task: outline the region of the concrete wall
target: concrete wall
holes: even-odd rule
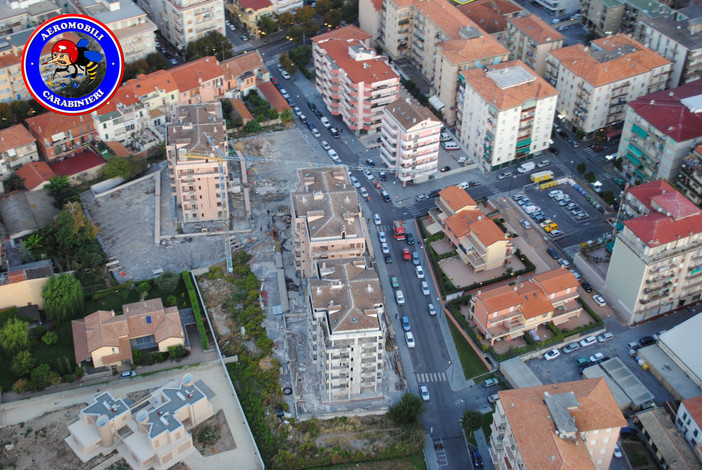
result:
[[[0,286],[0,309],[8,308],[16,306],[24,306],[30,303],[37,305],[39,309],[43,309],[44,302],[41,293],[49,278],[27,280],[15,283],[8,284]]]

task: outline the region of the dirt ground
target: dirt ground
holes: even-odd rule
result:
[[[219,410],[216,414],[205,421],[194,427],[189,431],[193,437],[193,441],[197,449],[202,455],[207,456],[234,449],[236,446],[225,416],[223,410]],[[198,438],[201,430],[210,425],[214,425],[220,437],[213,443],[209,445],[202,444]]]
[[[0,468],[35,469],[51,468],[55,470],[70,470],[91,469],[106,459],[102,455],[98,456],[86,463],[82,463],[75,454],[63,440],[70,435],[66,424],[74,421],[81,409],[87,405],[78,405],[60,410],[47,413],[38,418],[22,424],[10,426],[0,429],[0,443],[3,447],[3,453],[0,459]],[[8,445],[15,446],[8,450]]]

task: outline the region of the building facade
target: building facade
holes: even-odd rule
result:
[[[19,124],[0,130],[0,182],[10,176],[12,172],[29,163],[38,161],[39,159],[35,137],[21,124]]]
[[[623,221],[623,229],[618,231],[604,286],[617,298],[615,309],[623,321],[629,324],[638,323],[689,304],[699,303],[702,293],[702,211],[664,181],[660,180],[630,188],[622,199],[622,215],[628,219]]]
[[[626,180],[632,183],[639,184],[660,179],[674,181],[679,173],[683,160],[697,144],[702,143],[702,114],[699,107],[702,103],[702,78],[677,88],[646,95],[628,103],[626,107],[627,111],[617,156],[623,160],[622,170]]]
[[[435,222],[439,224],[446,237],[457,250],[458,255],[463,262],[472,266],[475,272],[487,271],[492,269],[499,268],[510,262],[513,248],[513,244],[502,231],[483,211],[479,209],[477,203],[462,189],[456,186],[449,186],[439,192],[439,197],[436,201],[437,209],[430,210],[429,214]]]
[[[457,101],[459,107],[456,124],[457,136],[468,152],[487,169],[497,169],[521,160],[531,158],[549,147],[558,96],[558,92],[547,82],[532,71],[521,60],[460,72],[460,88]]]
[[[687,442],[697,458],[702,464],[702,396],[698,396],[693,398],[682,400],[679,406],[675,419],[675,424],[682,436]]]
[[[313,38],[313,55],[316,74],[315,86],[321,94],[329,112],[333,115],[340,115],[347,126],[358,135],[372,134],[379,132],[383,115],[383,108],[399,98],[400,77],[389,64],[386,57],[377,55],[375,50],[367,47],[369,36],[354,26],[345,27]],[[354,34],[365,36],[364,40],[347,39]]]
[[[382,317],[385,313],[380,282],[376,271],[362,258],[320,260],[315,263],[316,276],[309,280],[308,288],[313,320],[313,355],[324,371],[326,401],[330,402],[377,398],[382,396],[382,382],[385,336]]]
[[[563,116],[562,122],[588,134],[624,121],[626,103],[640,97],[640,96],[664,90],[671,70],[670,61],[623,34],[592,41],[589,48],[579,44],[549,52],[545,78],[559,91],[558,112]]]
[[[55,160],[63,159],[80,152],[91,142],[95,140],[98,136],[92,117],[88,115],[59,115],[55,113],[44,113],[24,120],[29,132],[36,138],[39,154],[49,163]]]
[[[228,1],[227,6],[234,16],[238,18],[239,20],[249,33],[256,36],[260,36],[260,31],[258,27],[259,20],[265,16],[273,17],[275,13],[275,4],[269,0],[237,0],[230,3]]]
[[[474,23],[485,32],[498,40],[502,40],[507,26],[508,19],[515,18],[528,14],[523,8],[510,0],[477,0],[457,6],[457,8]]]
[[[469,318],[481,334],[492,346],[497,341],[509,341],[522,336],[542,325],[549,323],[559,325],[579,316],[583,307],[577,302],[579,282],[570,271],[562,267],[536,275],[513,286],[507,285],[485,290],[480,290],[471,297],[470,304]]]
[[[226,36],[224,17],[224,0],[137,0],[140,7],[144,9],[152,20],[158,27],[159,32],[166,40],[180,51],[185,53],[188,43],[201,38],[213,31],[217,31]]]
[[[302,276],[311,276],[315,274],[314,261],[362,257],[365,252],[367,228],[358,201],[356,191],[350,181],[348,171],[343,165],[326,169],[298,169],[298,188],[291,192],[291,203],[294,232],[294,250],[296,266]]]
[[[621,428],[628,425],[603,377],[510,390],[499,391],[491,427],[490,456],[496,470],[558,468],[571,468],[605,470],[609,468]]]
[[[384,108],[384,114],[382,122],[381,143],[380,155],[383,162],[387,167],[393,170],[397,178],[404,184],[409,181],[418,182],[425,181],[437,173],[438,156],[442,123],[428,109],[409,100],[400,98]]]
[[[541,77],[545,77],[546,65],[546,58],[549,52],[563,47],[563,36],[553,28],[535,15],[531,14],[508,19],[503,41],[514,58],[523,62]]]
[[[702,78],[702,43],[699,38],[702,33],[702,6],[696,5],[677,11],[675,17],[664,15],[655,18],[645,19],[642,24],[641,33],[638,38],[641,42],[673,63],[668,88],[676,87],[698,79]]]
[[[358,14],[359,28],[370,35],[370,39],[369,46],[375,47],[381,34],[380,27],[382,12],[383,0],[359,0]]]
[[[200,105],[181,105],[177,107],[175,115],[167,130],[166,151],[172,192],[176,195],[177,203],[180,209],[181,220],[186,223],[202,221],[217,220],[229,221],[229,209],[227,183],[228,168],[226,160],[223,162],[209,156],[216,153],[208,141],[207,135],[222,153],[226,153],[228,148],[226,142],[226,129],[220,103],[209,103]]]
[[[642,31],[644,23],[658,17],[665,16],[671,17],[675,14],[673,9],[661,2],[653,0],[583,0],[581,6],[582,22],[586,27],[599,36],[608,36],[621,33],[633,35],[639,37]]]
[[[634,426],[640,429],[643,442],[645,443],[657,461],[659,468],[673,468],[683,470],[699,469],[702,464],[679,431],[665,409],[656,407],[637,413],[634,419]]]
[[[698,207],[702,207],[702,145],[698,145],[688,156],[683,159],[681,167],[676,180],[676,185],[681,193]]]
[[[4,1],[0,12],[0,35],[4,37],[11,34],[27,30],[32,31],[46,21],[62,13],[61,9],[55,2],[48,0],[29,0],[27,1]]]
[[[580,9],[581,5],[579,1],[575,0],[536,0],[537,3],[544,8],[551,14],[556,16],[563,15],[570,15],[574,13]]]

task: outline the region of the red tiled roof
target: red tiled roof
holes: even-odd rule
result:
[[[125,107],[139,102],[138,96],[135,89],[128,83],[120,87],[111,98],[111,99],[97,110],[97,114],[100,116],[116,111],[119,103],[123,104]]]
[[[21,124],[17,124],[6,129],[0,130],[0,153],[26,145],[36,140],[32,134]]]
[[[245,53],[235,57],[231,58],[219,63],[219,65],[223,72],[225,80],[235,79],[241,76],[246,72],[255,70],[264,66],[262,59],[258,51],[255,51],[251,53]]]
[[[338,39],[327,40],[316,45],[325,50],[330,59],[341,69],[346,73],[352,83],[358,83],[363,82],[367,84],[371,84],[400,78],[395,72],[386,62],[386,58],[382,56],[377,56],[364,60],[354,60],[349,54],[349,47],[353,45],[360,45],[366,47],[358,40],[349,41]]]
[[[702,136],[702,112],[698,109],[694,111],[680,101],[695,96],[702,95],[702,79],[698,79],[677,88],[658,92],[643,96],[628,103],[635,111],[641,117],[663,134],[669,136],[677,142],[683,142]]]
[[[682,403],[685,407],[694,421],[696,422],[698,426],[702,426],[702,395],[693,398],[682,400]]]
[[[292,109],[287,102],[283,97],[275,86],[270,82],[262,82],[257,84],[257,87],[263,96],[278,113],[280,113],[285,109]]]
[[[505,15],[517,12],[522,10],[522,8],[508,0],[477,0],[461,5],[456,5],[456,8],[475,23],[483,30],[489,34],[500,32],[505,30],[507,20]]]
[[[253,11],[257,11],[263,9],[268,8],[272,6],[271,2],[268,0],[237,0],[242,10],[252,9]]]
[[[647,208],[652,209],[651,202],[652,197],[663,193],[675,191],[675,189],[668,183],[664,180],[657,180],[629,188],[628,193],[630,194],[647,207]]]
[[[235,109],[242,117],[244,124],[248,121],[252,120],[253,116],[245,105],[242,100],[236,99],[229,99]]]
[[[452,185],[445,188],[439,192],[440,198],[444,200],[449,207],[455,212],[467,207],[471,210],[475,209],[477,205],[474,199],[464,190],[457,186]]]
[[[102,158],[93,151],[89,149],[83,151],[72,157],[67,158],[62,161],[54,162],[49,165],[54,172],[59,175],[71,176],[103,164],[106,163]]]
[[[380,11],[382,8],[382,0],[371,0],[372,3],[374,8],[376,11]]]
[[[13,54],[7,54],[3,55],[0,55],[0,69],[2,69],[14,65],[18,65],[21,61],[21,57],[17,55]]]
[[[40,140],[46,139],[50,141],[52,136],[61,132],[67,132],[71,129],[77,128],[81,124],[85,130],[87,124],[92,125],[92,119],[90,115],[65,115],[48,112],[24,120],[30,131]]]
[[[214,56],[208,56],[182,65],[171,69],[170,72],[174,79],[180,92],[180,94],[199,87],[201,82],[205,82],[219,77],[223,77],[223,72]]]
[[[178,87],[170,71],[168,70],[160,70],[147,75],[142,74],[133,79],[129,80],[126,84],[132,86],[137,93],[141,96],[152,92],[155,90],[162,90],[169,92],[178,90]]]
[[[30,162],[16,171],[16,174],[24,180],[24,184],[27,189],[32,190],[46,182],[47,182],[56,175],[52,169],[44,162]]]
[[[523,17],[513,18],[509,19],[509,21],[526,35],[538,44],[554,41],[563,40],[564,38],[559,32],[547,24],[536,15],[531,14]]]
[[[128,157],[132,155],[132,152],[124,146],[124,145],[117,141],[105,141],[105,143],[115,155],[117,157]]]
[[[332,39],[352,40],[365,41],[371,37],[371,35],[365,32],[355,25],[348,25],[316,36],[311,39],[315,44],[325,40]]]

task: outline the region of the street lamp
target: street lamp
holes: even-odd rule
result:
[[[508,193],[508,197],[511,197],[511,191],[513,182],[517,177],[517,175],[513,175],[510,179],[510,184]]]

